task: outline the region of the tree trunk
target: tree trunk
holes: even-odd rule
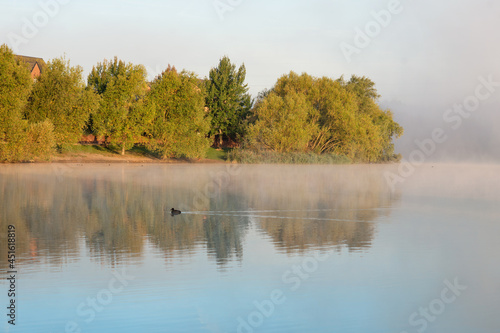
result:
[[[219,130],[219,148],[222,148],[223,140],[222,132],[220,128]]]
[[[121,155],[125,155],[125,143],[123,143],[122,146]]]

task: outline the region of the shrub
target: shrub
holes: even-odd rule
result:
[[[345,156],[337,155],[332,153],[318,154],[310,152],[309,153],[297,152],[288,152],[282,153],[265,150],[260,151],[247,149],[235,149],[229,153],[228,160],[249,164],[348,164],[353,162]]]

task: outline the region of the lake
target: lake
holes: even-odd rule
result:
[[[413,173],[391,187],[387,174],[398,175],[398,165],[311,166],[198,164],[110,164],[27,164],[23,165],[0,165],[0,298],[2,311],[0,331],[7,332],[339,332],[405,333],[420,332],[498,332],[500,328],[500,165],[430,164],[416,167]],[[15,234],[15,261],[8,262],[8,232]],[[181,209],[182,215],[170,216],[170,208]],[[12,300],[16,310],[8,310]]]

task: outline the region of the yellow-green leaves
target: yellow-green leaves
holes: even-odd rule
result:
[[[205,111],[205,94],[202,82],[192,73],[185,71],[178,73],[175,69],[169,68],[152,83],[151,89],[145,99],[145,107],[152,109],[154,117],[149,130],[151,137],[148,145],[163,157],[203,158],[210,145],[210,141],[206,136],[210,127],[210,117]]]
[[[5,44],[0,47],[0,161],[7,161],[12,162],[33,160],[39,158],[48,158],[53,149],[54,143],[53,125],[49,120],[30,124],[25,120],[22,119],[22,112],[25,106],[32,87],[33,82],[25,64],[16,59],[12,52]]]
[[[255,148],[267,149],[278,152],[305,152],[312,137],[317,131],[317,125],[308,121],[309,116],[313,111],[312,106],[308,103],[304,94],[300,93],[292,92],[282,97],[272,92],[261,102],[257,104],[254,111],[257,121],[249,127],[247,137],[251,146]]]
[[[92,131],[97,134],[107,138],[120,149],[122,155],[136,143],[141,141],[141,137],[151,116],[147,109],[142,107],[142,99],[147,92],[146,73],[145,66],[122,62],[115,57],[113,61],[109,61],[105,60],[93,68],[88,78],[88,84],[100,97],[99,106],[96,112],[92,113]]]
[[[54,124],[54,130],[55,140],[57,144],[76,143],[80,139],[91,112],[96,106],[96,101],[97,97],[89,90],[85,90],[85,85],[82,75],[83,69],[79,66],[71,67],[69,61],[63,58],[57,58],[48,62],[47,66],[43,73],[34,85],[25,113],[25,117],[32,123],[41,122],[48,119]]]
[[[353,160],[370,162],[388,160],[394,157],[392,140],[402,134],[402,128],[392,120],[392,114],[388,111],[382,111],[375,101],[379,97],[374,87],[374,83],[366,78],[353,76],[348,83],[341,78],[336,81],[326,77],[316,78],[306,74],[299,75],[292,72],[279,78],[273,89],[261,95],[253,110],[252,123],[248,128],[247,147],[254,149],[265,149],[278,152],[300,152],[331,153],[346,156]]]

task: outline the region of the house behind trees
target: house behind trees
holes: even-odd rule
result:
[[[17,58],[25,63],[27,67],[30,72],[32,79],[35,80],[39,77],[44,70],[46,65],[45,61],[41,58],[25,56],[20,55],[16,55],[16,59]]]

